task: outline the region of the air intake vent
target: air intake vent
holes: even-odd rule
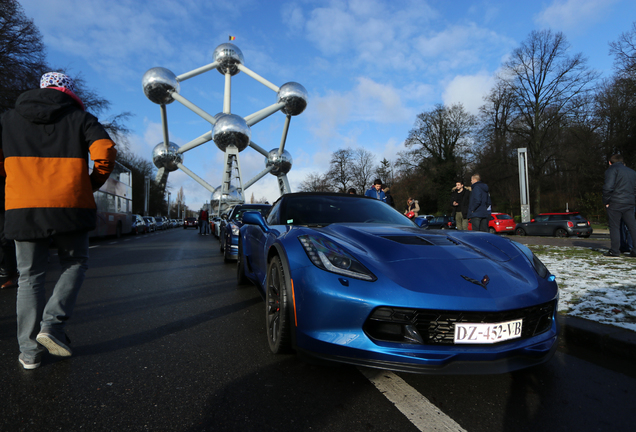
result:
[[[401,244],[410,245],[418,245],[425,246],[440,245],[444,246],[458,244],[451,239],[445,236],[429,236],[425,237],[421,236],[410,236],[398,235],[396,236],[383,236],[382,238],[396,242]]]

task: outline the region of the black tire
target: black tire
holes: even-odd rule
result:
[[[237,285],[241,286],[242,285],[249,285],[250,281],[245,274],[244,262],[242,258],[242,247],[240,237],[239,240],[237,260]]]
[[[526,236],[526,233],[524,229],[522,228],[518,228],[515,230],[515,234],[519,236]]]
[[[582,235],[581,237],[585,238],[589,238],[590,236],[590,234],[585,234],[587,235]]]
[[[121,238],[122,232],[122,225],[120,220],[117,224],[116,228],[116,232],[115,235],[117,239]]]
[[[494,234],[496,234],[496,230],[494,228],[490,227],[489,228],[489,233]]]
[[[568,231],[562,228],[557,228],[555,231],[554,235],[557,237],[564,238],[568,237]]]
[[[224,253],[223,251],[224,263],[228,263],[232,262],[231,258],[228,255],[229,248],[225,248]]]
[[[291,335],[286,284],[286,273],[280,260],[279,257],[275,257],[269,262],[266,281],[266,295],[265,308],[266,328],[268,343],[271,351],[276,354],[288,353],[291,349]]]
[[[224,250],[224,243],[222,237],[220,240],[220,252],[222,252],[223,254]]]

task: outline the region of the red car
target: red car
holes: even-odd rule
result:
[[[497,233],[508,232],[513,233],[515,230],[516,224],[512,216],[508,214],[502,213],[493,212],[489,221],[489,233]],[[472,225],[469,221],[468,230],[472,230]]]

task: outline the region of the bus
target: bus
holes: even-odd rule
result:
[[[97,228],[89,233],[89,237],[94,237],[109,236],[113,235],[119,238],[124,233],[130,233],[132,229],[132,222],[133,218],[132,207],[132,174],[130,170],[118,162],[115,162],[115,166],[107,181],[98,191],[94,192],[94,197],[97,207]]]

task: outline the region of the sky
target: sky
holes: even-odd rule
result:
[[[562,31],[571,45],[570,54],[583,53],[590,67],[606,78],[612,75],[613,62],[608,45],[630,29],[636,18],[636,3],[632,0],[523,0],[517,1],[491,0],[402,0],[300,0],[296,1],[138,0],[20,0],[26,14],[40,28],[50,66],[64,68],[71,77],[80,73],[90,88],[112,103],[108,112],[101,115],[101,121],[126,111],[133,114],[126,124],[132,130],[128,150],[151,161],[153,148],[163,141],[160,108],[144,96],[141,83],[144,73],[152,67],[165,67],[177,76],[213,62],[213,50],[234,35],[234,43],[243,53],[245,66],[279,87],[288,81],[302,84],[310,95],[305,112],[292,118],[285,147],[294,161],[287,178],[294,192],[310,173],[325,174],[333,151],[345,148],[364,148],[375,155],[377,163],[384,158],[394,161],[418,115],[440,104],[462,103],[469,112],[477,114],[503,62],[535,30]],[[212,116],[223,111],[224,76],[215,69],[181,83],[180,94]],[[241,72],[232,78],[231,113],[244,117],[277,102],[275,92]],[[181,146],[210,131],[212,125],[176,101],[166,106],[170,141]],[[224,155],[212,141],[185,153],[183,164],[213,187],[221,185]],[[180,170],[170,173],[167,184],[173,198],[182,187],[188,207],[196,210],[211,199],[211,193]],[[268,151],[280,145],[286,115],[278,112],[251,127],[252,141]],[[244,184],[265,169],[265,157],[249,147],[238,155]],[[265,198],[273,202],[280,194],[275,176],[268,174],[245,191],[246,200]]]

